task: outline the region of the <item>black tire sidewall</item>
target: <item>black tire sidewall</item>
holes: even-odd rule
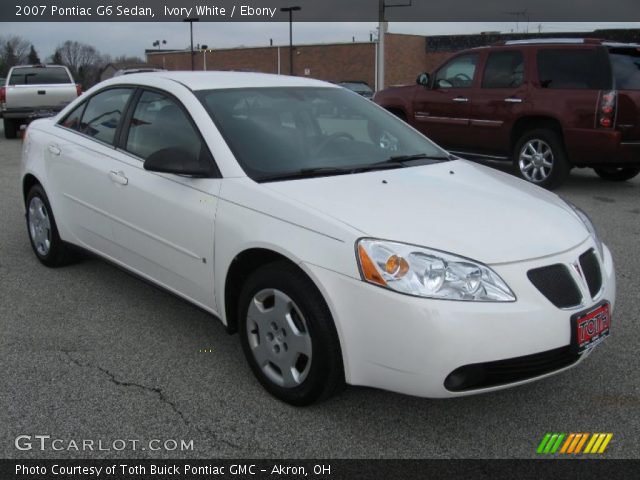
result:
[[[567,177],[571,169],[560,135],[554,131],[549,129],[542,128],[529,131],[523,134],[516,143],[513,155],[513,164],[519,177],[530,183],[544,188],[551,189],[558,187]],[[532,182],[525,178],[519,166],[520,153],[523,147],[526,143],[537,138],[548,144],[552,151],[554,157],[552,170],[548,178],[541,182]]]
[[[57,226],[49,200],[43,188],[39,185],[35,185],[30,190],[26,198],[26,220],[29,239],[31,246],[38,260],[47,266],[52,267],[60,266],[64,263],[63,258],[66,252],[64,244],[60,238],[58,233]],[[49,251],[46,255],[42,255],[38,252],[31,236],[29,225],[29,214],[28,212],[31,201],[35,197],[39,197],[45,206],[49,218],[51,231],[51,243]]]
[[[4,134],[6,139],[17,139],[17,128],[18,126],[17,121],[10,119],[3,119]]]
[[[238,305],[238,327],[242,347],[246,358],[253,372],[265,389],[278,398],[293,405],[300,406],[307,405],[319,399],[328,397],[344,380],[340,347],[334,323],[326,303],[313,283],[301,272],[283,262],[276,262],[260,268],[250,275],[241,292]],[[248,341],[246,319],[249,305],[256,293],[267,288],[277,289],[287,294],[296,304],[305,318],[312,345],[312,359],[309,373],[301,385],[291,388],[285,388],[273,383],[262,371],[255,360]]]

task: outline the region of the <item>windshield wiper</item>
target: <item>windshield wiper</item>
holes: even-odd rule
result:
[[[445,156],[431,155],[424,153],[416,153],[418,154],[392,156],[383,161],[378,163],[379,165],[388,164],[401,163],[414,160],[422,160],[445,161],[453,159],[451,156]]]
[[[280,173],[272,175],[268,175],[257,178],[257,181],[264,182],[304,178],[308,178],[349,174],[367,172],[365,171],[388,169],[403,167],[405,165],[399,164],[383,162],[379,163],[347,166],[343,167],[320,167],[304,168],[296,171]]]

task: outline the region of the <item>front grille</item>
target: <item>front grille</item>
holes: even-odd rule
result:
[[[579,261],[590,292],[591,296],[595,297],[601,289],[603,281],[600,267],[598,259],[594,250],[590,249],[579,257]]]
[[[445,380],[444,386],[448,390],[456,392],[498,386],[525,380],[539,376],[570,366],[579,359],[579,355],[569,346],[566,346],[552,350],[535,354],[498,361],[467,365],[459,368],[450,373]]]
[[[559,308],[570,308],[581,304],[582,298],[580,291],[567,267],[561,264],[555,264],[528,271],[527,276],[534,285],[552,304]]]

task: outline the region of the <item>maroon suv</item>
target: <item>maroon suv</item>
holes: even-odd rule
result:
[[[625,181],[640,174],[640,45],[622,44],[592,39],[540,40],[514,41],[463,51],[448,60],[431,75],[424,73],[418,76],[417,85],[391,88],[378,92],[373,100],[397,115],[447,149],[466,158],[512,161],[521,177],[536,184],[549,188],[557,186],[566,178],[572,167],[592,167],[603,179]]]

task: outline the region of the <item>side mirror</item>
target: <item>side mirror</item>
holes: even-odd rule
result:
[[[428,88],[430,84],[430,76],[428,73],[424,72],[419,74],[416,80],[416,83],[423,86]]]
[[[209,177],[212,173],[212,167],[201,162],[189,152],[183,149],[175,147],[170,147],[155,152],[146,159],[143,165],[144,169],[150,171],[198,177]]]

